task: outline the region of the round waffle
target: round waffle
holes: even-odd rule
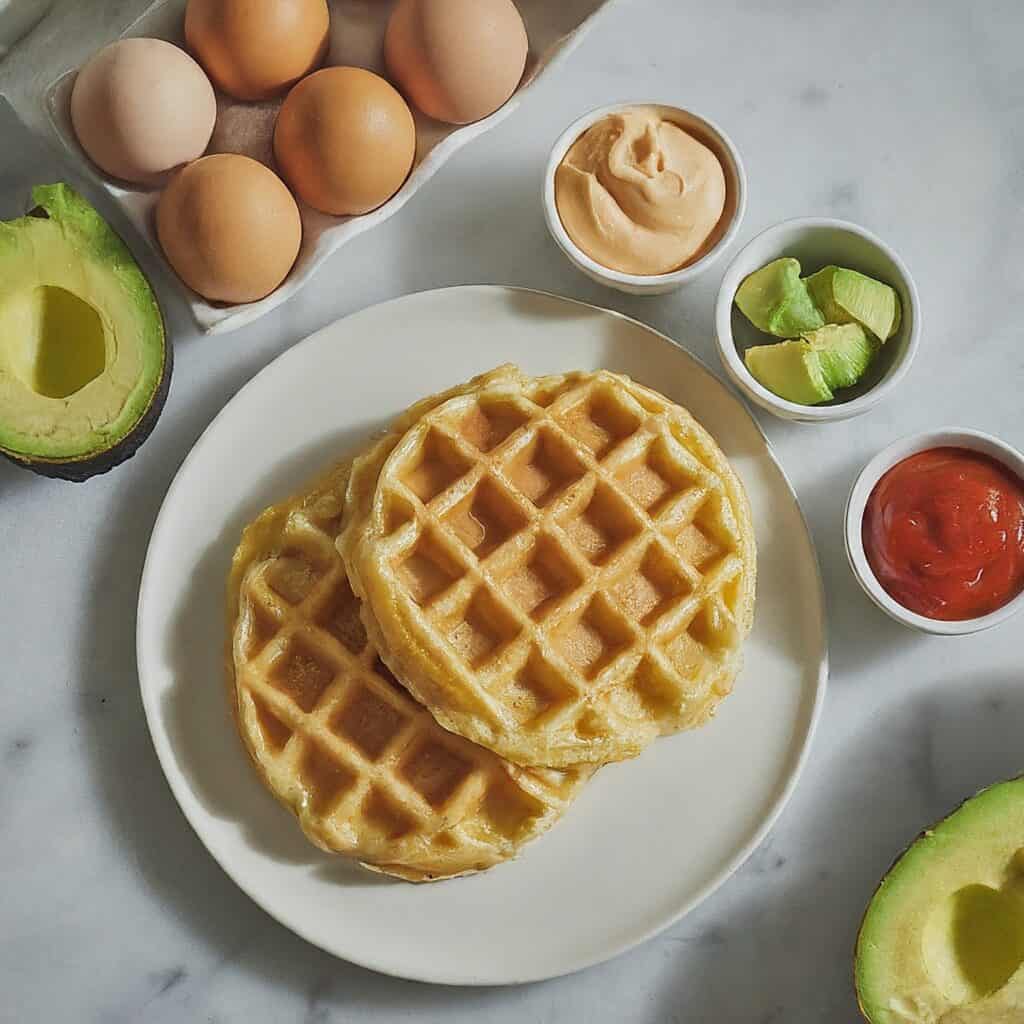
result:
[[[514,856],[522,845],[548,828],[562,813],[592,771],[525,770],[445,730],[397,682],[369,643],[335,543],[350,469],[344,464],[301,495],[268,509],[244,530],[229,576],[230,691],[236,723],[251,758],[268,789],[296,814],[304,832],[316,846],[357,858],[373,869],[414,881],[438,879],[478,871]]]
[[[354,464],[340,546],[353,587],[364,601],[363,619],[383,658],[441,725],[520,764],[562,767],[634,757],[657,736],[704,723],[728,693],[740,664],[740,646],[752,623],[756,551],[749,507],[741,484],[711,436],[685,410],[627,378],[603,371],[531,379],[508,365],[412,408],[381,441]]]

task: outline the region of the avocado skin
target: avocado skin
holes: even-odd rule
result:
[[[49,460],[37,457],[27,457],[0,449],[0,454],[16,465],[44,477],[80,483],[109,471],[134,456],[139,448],[152,432],[162,412],[169,393],[173,367],[173,347],[165,342],[164,351],[164,361],[159,385],[145,413],[133,429],[113,447],[73,460]]]
[[[151,433],[163,410],[169,391],[173,368],[173,348],[167,337],[166,322],[158,299],[140,266],[135,262],[139,273],[148,285],[159,326],[162,360],[159,381],[143,414],[125,436],[112,446],[72,458],[60,459],[11,451],[0,445],[0,455],[16,465],[45,477],[79,483],[107,472],[131,458]],[[38,203],[29,211],[28,216],[45,219],[51,216],[39,194],[49,191],[52,187],[43,187],[32,192]],[[106,227],[120,243],[133,261],[134,257],[127,245],[105,220]],[[52,188],[62,188],[75,195],[74,191],[64,184]]]
[[[865,1003],[865,997],[862,988],[861,952],[865,937],[865,928],[876,900],[895,870],[903,860],[918,843],[930,837],[942,826],[976,800],[995,790],[1024,782],[1024,773],[986,786],[967,797],[946,814],[921,830],[895,857],[878,882],[859,922],[853,953],[853,972],[854,988],[859,1012],[867,1024],[877,1024],[877,1018],[873,1017]]]

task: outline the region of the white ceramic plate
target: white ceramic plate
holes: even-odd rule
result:
[[[541,293],[485,286],[426,292],[379,305],[332,324],[282,355],[236,395],[197,442],[169,490],[152,536],[141,586],[137,642],[142,697],[157,753],[177,801],[207,848],[242,889],[288,928],[335,955],[394,975],[436,982],[470,984],[516,983],[560,975],[609,958],[664,928],[704,899],[738,867],[762,839],[790,794],[804,759],[825,688],[827,656],[822,588],[815,553],[796,500],[763,435],[741,402],[694,358],[646,326],[604,310]],[[265,506],[286,496],[413,401],[509,359],[533,373],[604,367],[629,374],[688,406],[718,439],[748,489],[759,538],[758,608],[742,674],[714,722],[697,732],[660,739],[639,759],[602,770],[558,825],[515,860],[476,877],[420,886],[385,879],[311,848],[292,819],[259,784],[230,723],[224,692],[224,582],[241,527]]]

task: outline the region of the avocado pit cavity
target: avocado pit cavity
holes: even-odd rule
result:
[[[1001,989],[1024,961],[1024,892],[1012,884],[1002,889],[975,883],[962,887],[937,904],[929,917],[922,936],[922,954],[927,971],[933,982],[952,1005],[970,1004]]]
[[[103,372],[107,364],[106,339],[101,317],[93,307],[71,292],[58,286],[41,285],[10,298],[0,316],[0,344],[5,349],[6,360],[19,379],[35,393],[48,398],[63,399],[79,391]]]

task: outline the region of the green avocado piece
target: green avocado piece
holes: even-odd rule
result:
[[[821,312],[815,305],[805,283],[800,277],[801,267],[796,259],[785,257],[773,261],[746,277],[740,285],[735,296],[736,305],[753,324],[761,330],[781,338],[791,338],[803,332],[816,329],[824,325],[826,321]]]
[[[0,223],[0,454],[44,475],[80,481],[113,467],[132,455],[152,429],[167,397],[171,373],[171,349],[166,343],[163,319],[151,286],[122,240],[83,197],[64,183],[33,188],[34,209],[31,215]]]
[[[873,1024],[1008,1024],[1024,1019],[1024,777],[986,788],[941,822],[921,834],[885,876],[870,903],[860,929],[855,956],[855,982],[862,1014]]]
[[[824,378],[830,389],[835,390],[851,386],[861,379],[878,349],[878,343],[859,323],[841,325],[829,324],[814,331],[801,333],[801,338],[806,341],[817,354]]]
[[[896,333],[901,319],[901,305],[897,294],[892,287],[855,271],[834,266],[828,266],[805,279],[811,298],[822,311],[827,322],[840,324],[859,323],[877,337],[883,343]]]
[[[792,340],[748,349],[745,354],[745,362],[752,375],[765,387],[783,399],[805,405],[813,405],[832,400],[833,394],[824,376],[817,353],[805,340]]]

